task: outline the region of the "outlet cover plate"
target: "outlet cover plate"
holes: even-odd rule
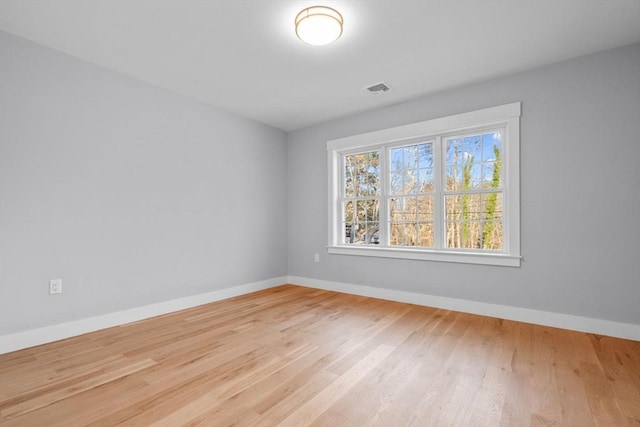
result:
[[[49,285],[49,292],[52,296],[54,294],[58,294],[62,293],[62,279],[51,279]]]

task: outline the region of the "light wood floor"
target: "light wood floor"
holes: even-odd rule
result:
[[[300,426],[608,426],[640,425],[640,343],[436,309],[288,285],[0,356],[0,426],[114,426],[118,425]]]

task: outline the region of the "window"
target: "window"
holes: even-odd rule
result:
[[[341,205],[344,206],[343,225],[345,232],[345,243],[352,244],[356,243],[373,244],[379,244],[379,222],[380,214],[379,209],[380,205],[379,201],[381,193],[380,184],[380,151],[372,151],[344,156],[343,196]]]
[[[519,223],[519,130],[520,102],[330,141],[327,146],[329,157],[329,253],[416,259],[512,266],[520,266]]]

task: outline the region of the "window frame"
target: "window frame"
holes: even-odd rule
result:
[[[474,111],[327,141],[328,163],[328,253],[335,254],[449,262],[519,267],[521,262],[520,245],[520,132],[521,102],[517,102]],[[383,223],[388,223],[387,200],[389,196],[388,162],[387,155],[389,147],[434,140],[434,180],[437,189],[433,194],[435,205],[441,209],[434,209],[434,227],[444,227],[444,213],[442,205],[446,192],[442,185],[445,166],[443,140],[458,134],[487,130],[492,128],[504,129],[502,148],[503,248],[500,252],[453,248],[397,247],[370,245],[354,245],[341,243],[342,225],[341,193],[343,176],[342,156],[349,154],[380,149],[380,174],[384,190],[380,195],[380,240],[388,239],[383,230]]]

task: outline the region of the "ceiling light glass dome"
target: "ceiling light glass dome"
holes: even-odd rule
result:
[[[296,34],[298,38],[307,43],[313,45],[325,45],[334,42],[341,36],[343,28],[343,19],[341,14],[334,9],[322,6],[313,6],[303,10],[297,15],[295,20]]]

